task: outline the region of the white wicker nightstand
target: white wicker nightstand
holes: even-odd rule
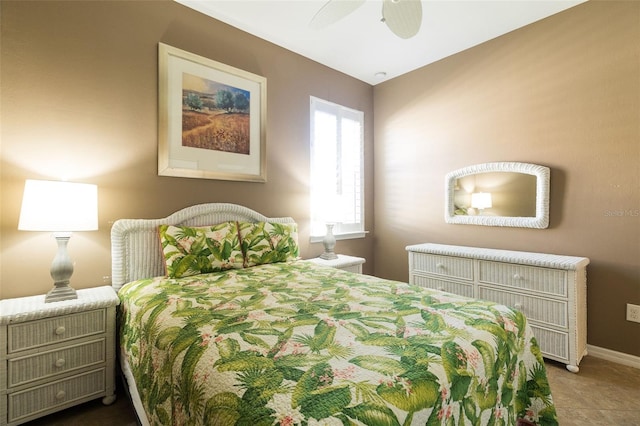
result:
[[[318,257],[307,260],[320,265],[323,265],[332,267],[350,272],[358,273],[362,274],[362,265],[366,262],[365,258],[344,255],[337,254],[338,258],[331,260],[326,260]]]
[[[44,295],[0,300],[0,425],[16,425],[102,396],[105,405],[115,402],[115,312],[119,299],[111,287],[105,286],[88,289],[77,290],[78,299],[44,304]]]

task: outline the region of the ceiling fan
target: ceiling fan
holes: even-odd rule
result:
[[[405,39],[411,38],[417,34],[420,28],[422,20],[422,7],[421,0],[383,0],[382,5],[382,20],[392,32],[399,37]],[[310,27],[314,29],[322,29],[336,22],[350,14],[364,4],[365,0],[328,0],[314,16],[310,23]]]

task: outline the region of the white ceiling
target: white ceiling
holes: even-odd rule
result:
[[[321,30],[312,30],[308,23],[327,0],[176,0],[177,2],[266,40],[363,81],[373,85],[398,76],[479,44],[579,4],[587,0],[423,0],[423,17],[421,30],[415,37],[406,40],[398,38],[381,21],[382,0],[367,0],[364,5],[345,18]]]

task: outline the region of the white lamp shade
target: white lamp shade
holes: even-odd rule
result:
[[[480,193],[471,193],[471,207],[479,209],[492,208],[492,198],[491,193],[478,192]]]
[[[98,220],[97,185],[56,181],[26,180],[18,228],[20,230],[58,232],[89,231],[98,229]]]

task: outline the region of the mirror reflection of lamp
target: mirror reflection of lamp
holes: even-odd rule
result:
[[[19,230],[34,231],[48,231],[53,233],[58,245],[58,251],[51,265],[50,274],[54,281],[54,287],[45,297],[45,303],[73,299],[77,298],[76,292],[69,284],[74,269],[72,261],[67,252],[67,244],[73,231],[90,231],[98,229],[98,212],[97,185],[56,181],[26,180],[18,228]]]
[[[471,207],[480,211],[480,213],[485,209],[492,207],[492,198],[491,193],[481,192],[476,193],[471,193]]]

